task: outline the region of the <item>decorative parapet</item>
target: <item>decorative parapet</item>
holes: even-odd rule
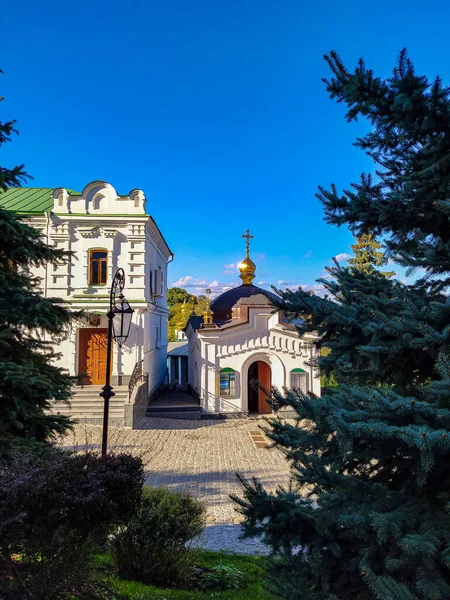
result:
[[[53,191],[52,196],[54,200],[53,213],[61,215],[70,214],[81,215],[85,214],[94,216],[107,215],[130,215],[142,216],[146,215],[146,199],[143,191],[136,189],[131,190],[128,195],[119,195],[113,186],[104,181],[93,181],[84,188],[81,194],[75,193],[63,188],[57,188]]]

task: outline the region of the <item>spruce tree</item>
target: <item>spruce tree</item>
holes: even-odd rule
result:
[[[66,371],[56,366],[58,356],[48,341],[57,342],[65,336],[72,316],[57,298],[44,298],[40,291],[40,280],[32,275],[33,269],[46,264],[58,264],[68,259],[67,253],[50,247],[43,242],[38,231],[27,225],[10,212],[0,208],[0,453],[7,451],[12,445],[23,444],[34,445],[47,442],[55,432],[61,433],[71,424],[66,416],[47,414],[51,399],[64,400],[69,399],[72,382]],[[18,187],[29,178],[22,165],[11,168],[0,167],[0,194],[12,187]],[[14,120],[0,123],[0,147],[9,142],[12,133],[16,133]]]
[[[356,243],[351,246],[354,256],[348,259],[348,264],[351,268],[363,271],[367,273],[372,273],[379,267],[385,265],[388,261],[384,251],[382,250],[383,246],[375,239],[372,233],[364,233],[356,239]],[[393,272],[380,272],[385,276],[390,277],[396,274]]]
[[[333,352],[315,359],[322,373],[333,372],[340,388],[319,398],[297,391],[272,391],[273,408],[293,407],[298,415],[295,424],[272,418],[265,429],[292,464],[292,488],[269,493],[256,481],[243,480],[245,497],[237,500],[245,518],[246,535],[261,535],[272,547],[276,556],[271,569],[274,584],[283,597],[292,600],[354,599],[363,600],[442,600],[450,597],[450,303],[447,290],[450,282],[450,90],[437,78],[432,82],[417,73],[403,50],[391,77],[387,80],[374,76],[361,59],[354,71],[348,71],[334,51],[325,58],[332,71],[332,78],[324,81],[331,97],[346,106],[348,122],[364,116],[370,123],[370,132],[355,141],[379,166],[375,177],[365,174],[340,194],[334,185],[329,190],[318,188],[328,224],[347,225],[355,236],[372,233],[385,239],[390,257],[402,266],[420,270],[417,282],[408,285],[372,272],[337,265],[329,269],[334,279],[322,281],[329,297],[312,296],[301,290],[283,292],[280,308],[294,316],[309,315],[299,332],[317,331],[321,337],[318,346],[327,345]]]

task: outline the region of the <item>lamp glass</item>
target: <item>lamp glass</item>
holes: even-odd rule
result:
[[[119,296],[113,308],[114,315],[112,323],[113,329],[113,335],[115,340],[121,347],[128,337],[131,325],[132,317],[134,311],[128,302],[123,296]]]

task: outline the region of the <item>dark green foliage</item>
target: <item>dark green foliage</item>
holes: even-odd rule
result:
[[[332,351],[314,358],[322,374],[333,375],[340,386],[318,398],[297,391],[281,393],[274,389],[272,400],[273,407],[292,406],[299,416],[296,426],[273,419],[267,433],[285,453],[293,468],[293,486],[269,495],[257,481],[244,481],[244,499],[237,500],[246,519],[246,534],[261,534],[281,560],[273,560],[271,575],[280,594],[290,600],[375,600],[443,600],[450,597],[450,312],[450,302],[446,289],[450,280],[450,236],[448,200],[450,193],[450,91],[438,80],[431,84],[416,73],[403,51],[391,79],[383,81],[366,69],[362,60],[354,72],[347,72],[335,53],[326,58],[335,75],[326,85],[331,96],[348,107],[348,120],[363,116],[369,120],[372,130],[356,143],[376,160],[380,169],[375,179],[365,175],[341,195],[319,188],[328,222],[339,225],[347,223],[356,236],[371,232],[384,235],[390,255],[398,264],[424,268],[425,276],[409,285],[385,277],[374,270],[334,267],[327,269],[333,278],[321,281],[329,295],[323,299],[300,290],[282,292],[281,308],[292,316],[307,316],[300,331],[317,331],[321,337],[318,346]]]
[[[181,288],[170,288],[168,292],[169,318],[169,330],[168,328],[169,341],[177,341],[177,337],[176,332],[182,331],[186,326],[191,315],[203,315],[205,308],[209,305],[207,297],[203,295],[196,296],[188,293],[187,291]]]
[[[17,454],[9,461],[0,463],[0,558],[4,570],[8,569],[19,589],[29,591],[33,598],[57,598],[61,592],[69,590],[70,586],[85,579],[91,553],[113,528],[127,520],[139,504],[143,483],[143,466],[140,460],[128,455],[107,456],[102,458],[88,454],[71,456],[53,449],[40,458],[25,453]],[[20,562],[15,561],[16,556],[21,556]]]
[[[232,566],[224,564],[219,564],[211,568],[203,570],[197,577],[198,586],[206,590],[217,590],[221,591],[232,590],[239,590],[244,584],[244,579],[245,577],[243,572]]]
[[[187,493],[172,493],[163,488],[145,488],[140,506],[135,513],[116,534],[111,543],[111,551],[121,577],[158,585],[174,586],[189,583],[194,575],[195,559],[195,552],[189,549],[189,542],[203,531],[205,520],[205,506]]]
[[[49,341],[59,341],[67,332],[72,315],[56,298],[43,298],[39,288],[40,280],[31,275],[37,268],[68,261],[68,254],[48,246],[43,242],[38,231],[24,224],[11,213],[0,208],[0,437],[0,454],[16,443],[46,442],[55,432],[62,433],[69,425],[68,417],[45,414],[50,399],[66,400],[70,397],[72,381],[64,370],[54,365],[58,357],[49,345]],[[10,170],[0,166],[0,194],[9,187],[19,187],[28,176],[23,170],[23,165]],[[0,124],[0,147],[9,140],[10,133],[15,132],[14,121]]]
[[[173,287],[168,289],[167,294],[167,298],[168,306],[172,307],[177,304],[181,304],[185,303],[192,304],[195,300],[195,296],[186,291],[185,289],[177,287]]]
[[[450,306],[443,295],[418,288],[410,294],[410,288],[393,279],[386,278],[380,273],[366,273],[337,265],[326,269],[333,279],[319,279],[327,292],[327,297],[313,296],[300,290],[280,292],[284,300],[282,307],[290,315],[310,315],[302,331],[317,331],[321,338],[318,348],[327,347],[331,353],[316,358],[320,363],[320,370],[323,375],[333,375],[337,383],[351,383],[396,385],[404,389],[433,377],[435,361],[441,345],[441,331],[450,320]]]

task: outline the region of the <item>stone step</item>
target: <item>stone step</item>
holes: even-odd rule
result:
[[[82,415],[68,415],[73,419],[78,421],[83,424],[84,423],[95,425],[103,425],[103,417]],[[108,422],[109,425],[114,426],[118,426],[122,427],[124,424],[124,420],[123,416],[110,416]]]
[[[75,391],[83,391],[88,390],[101,391],[103,387],[103,385],[86,385],[84,386],[74,386],[71,388]],[[117,385],[113,386],[114,390],[122,390],[126,391],[128,390],[128,386],[124,385]]]
[[[68,412],[81,412],[103,411],[104,407],[103,403],[93,403],[91,404],[72,404],[71,406],[63,405],[54,405],[53,410],[57,412],[67,413]],[[119,410],[123,410],[123,403],[118,404],[110,404],[109,409],[117,411]]]
[[[72,397],[101,397],[100,394],[102,391],[101,389],[99,390],[82,390],[78,391],[78,390],[74,392]],[[119,390],[113,389],[114,395],[114,397],[128,397],[128,391],[126,390]]]
[[[201,409],[199,405],[175,405],[169,404],[166,406],[160,404],[157,406],[149,405],[147,409],[147,413],[172,412],[199,412]]]
[[[69,415],[79,414],[80,415],[85,415],[89,414],[103,416],[103,408],[97,408],[99,409],[94,408],[86,410],[75,409],[75,410],[66,409],[66,410],[59,408],[51,410],[53,413],[57,413]],[[123,415],[123,408],[110,408],[109,414],[119,415]]]
[[[68,401],[72,407],[76,405],[84,406],[101,404],[101,405],[105,404],[103,398],[82,398],[74,397]],[[128,400],[125,401],[124,399],[114,397],[110,399],[110,405],[122,405],[126,402],[128,402]],[[63,403],[59,405],[64,405]]]
[[[170,412],[172,411],[164,412],[147,412],[147,417],[149,418],[156,419],[160,418],[169,419],[192,420],[201,420],[201,415],[200,411],[188,411]]]
[[[71,397],[70,401],[75,401],[73,400],[82,401],[91,401],[89,400],[98,401],[102,401],[103,403],[103,396],[97,395],[80,395],[76,394]],[[126,395],[115,395],[110,398],[110,400],[117,401],[119,400],[123,402],[128,400],[128,396]]]

